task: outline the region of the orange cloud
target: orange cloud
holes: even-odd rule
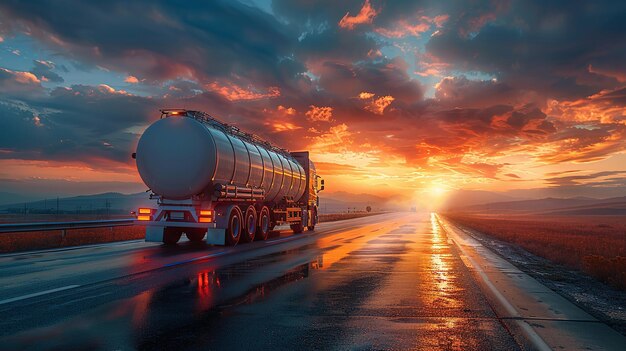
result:
[[[622,88],[615,90],[603,90],[598,93],[582,99],[567,101],[550,100],[545,112],[550,115],[569,121],[584,122],[616,123],[621,124],[626,124],[626,120],[624,117],[626,114],[626,88]]]
[[[369,99],[375,96],[375,94],[373,93],[365,92],[361,92],[358,97],[363,100]]]
[[[406,19],[402,19],[394,23],[391,28],[376,28],[375,32],[389,38],[400,38],[411,35],[416,37],[429,30],[434,26],[438,28],[442,27],[449,17],[448,15],[441,15],[434,17],[421,16],[417,22],[410,22]]]
[[[127,96],[133,95],[123,90],[117,90],[106,84],[102,84],[98,85],[98,91],[105,93],[112,94],[129,95]]]
[[[369,0],[366,0],[361,9],[359,13],[355,16],[349,16],[349,12],[346,13],[339,23],[339,26],[350,30],[354,29],[356,25],[363,24],[370,24],[378,13],[371,5]]]
[[[307,118],[311,121],[320,121],[327,122],[331,121],[333,108],[331,107],[319,107],[312,105],[311,105],[309,110],[305,114]]]
[[[290,107],[288,108],[281,105],[280,104],[277,108],[277,111],[285,114],[291,116],[295,115],[297,111],[294,108]]]
[[[383,96],[370,102],[369,104],[365,106],[365,109],[373,113],[381,115],[383,114],[385,109],[396,99],[388,94],[387,96]]]
[[[13,74],[16,82],[24,84],[40,84],[41,80],[39,79],[33,74],[29,72],[17,71],[11,71],[6,69],[2,69],[3,71],[8,72]]]
[[[279,132],[292,131],[303,128],[301,127],[289,122],[283,122],[281,123],[275,123],[271,124],[272,127],[274,132]]]
[[[221,84],[213,81],[212,83],[208,84],[207,88],[214,92],[231,101],[248,100],[257,100],[267,98],[274,98],[280,96],[280,91],[278,87],[269,87],[266,92],[260,92],[249,85],[247,88],[245,88],[233,83],[227,83]]]
[[[134,84],[140,83],[139,82],[139,80],[134,76],[130,75],[126,77],[124,81],[127,83]]]

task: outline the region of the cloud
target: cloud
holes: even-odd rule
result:
[[[345,64],[333,62],[327,62],[322,66],[318,72],[320,76],[319,83],[326,91],[347,98],[351,98],[358,95],[363,92],[371,93],[382,96],[392,95],[395,99],[411,103],[417,102],[423,98],[423,89],[420,83],[416,80],[410,77],[407,72],[407,63],[401,59],[395,59],[393,60],[383,60],[379,62],[366,62],[354,64]]]
[[[626,138],[624,107],[625,38],[619,35],[623,20],[620,9],[602,2],[584,6],[515,1],[495,4],[489,1],[429,3],[410,1],[337,1],[274,0],[269,12],[233,0],[176,5],[158,0],[128,4],[115,1],[100,4],[80,3],[64,8],[56,4],[7,1],[0,3],[0,34],[12,37],[26,34],[33,44],[59,53],[58,66],[44,58],[29,72],[0,69],[0,105],[2,109],[2,157],[27,160],[54,160],[58,162],[77,162],[98,168],[115,164],[126,167],[141,129],[156,117],[158,107],[174,106],[202,110],[289,149],[310,149],[325,164],[348,165],[344,172],[370,171],[377,184],[402,182],[408,189],[433,176],[462,184],[526,179],[526,167],[596,161],[623,152]],[[84,83],[52,88],[44,81],[60,83],[69,77],[60,62],[70,61],[87,77]],[[522,159],[520,165],[507,165],[506,158]]]
[[[208,89],[218,94],[231,101],[246,100],[255,100],[269,98],[274,98],[280,96],[280,89],[277,87],[269,87],[265,92],[253,86],[242,87],[234,83],[223,83],[213,82],[207,85]]]
[[[307,118],[311,121],[316,122],[320,121],[327,122],[331,121],[333,108],[331,107],[319,107],[311,105],[309,110],[305,114]]]
[[[383,36],[390,38],[400,38],[408,36],[412,36],[417,37],[433,28],[441,28],[448,19],[449,15],[439,15],[434,17],[422,16],[417,19],[418,20],[401,19],[394,23],[391,28],[376,28],[375,32]]]
[[[373,113],[381,115],[383,114],[385,109],[395,100],[393,96],[387,95],[388,96],[383,96],[376,99],[372,99],[369,104],[365,106],[365,109]]]
[[[15,71],[3,68],[0,68],[0,91],[8,96],[11,96],[25,94],[37,94],[42,93],[43,89],[41,85],[41,80],[31,72]]]
[[[30,72],[37,76],[40,80],[53,82],[58,83],[64,82],[64,79],[59,75],[52,70],[56,67],[54,63],[50,61],[34,60],[34,68]]]
[[[126,77],[124,81],[127,83],[131,84],[135,84],[139,83],[139,79],[134,76],[130,75]]]
[[[346,29],[353,30],[357,25],[366,24],[370,24],[378,13],[371,5],[369,0],[365,0],[363,5],[358,14],[354,16],[350,16],[349,12],[346,13],[339,22],[339,26]]]
[[[231,78],[233,72],[253,80],[260,89],[278,85],[286,79],[291,79],[296,72],[281,72],[277,64],[281,58],[291,56],[291,44],[298,39],[274,18],[257,9],[232,1],[216,1],[181,6],[166,2],[141,1],[133,4],[124,4],[124,11],[118,2],[112,1],[95,8],[91,3],[72,4],[71,8],[51,4],[8,1],[0,4],[1,22],[5,30],[26,32],[51,47],[59,49],[67,57],[116,71],[131,72],[139,79],[160,80],[187,78],[203,81]]]
[[[599,172],[583,175],[565,176],[548,178],[547,180],[550,184],[558,186],[569,185],[578,185],[583,184],[591,180],[596,180],[600,178],[618,175],[626,174],[626,171],[602,171],[604,172]]]

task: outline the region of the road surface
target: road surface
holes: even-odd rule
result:
[[[293,236],[286,230],[276,233],[267,241],[228,247],[213,247],[183,242],[175,248],[137,241],[5,255],[0,257],[0,349],[109,349],[113,350],[152,349],[205,349],[225,350],[272,349],[329,350],[333,349],[514,350],[528,346],[507,321],[503,321],[469,264],[433,214],[399,214],[374,216],[320,224],[315,231]]]

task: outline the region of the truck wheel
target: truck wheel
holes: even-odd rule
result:
[[[309,226],[307,226],[307,228],[309,231],[313,231],[315,228],[316,223],[317,225],[318,219],[317,214],[317,210],[315,207],[312,212],[312,218],[311,222],[313,224]]]
[[[187,238],[192,242],[202,242],[205,236],[207,231],[203,229],[189,229],[186,233]]]
[[[226,235],[226,244],[230,246],[235,246],[239,241],[241,236],[242,230],[242,212],[238,206],[234,206],[231,210],[229,215],[228,224],[225,235]]]
[[[295,224],[291,224],[290,227],[292,230],[294,234],[299,234],[303,232],[304,228],[304,227],[301,221],[300,223]]]
[[[270,230],[270,219],[269,210],[265,205],[261,210],[259,214],[258,225],[256,235],[256,240],[266,240],[269,234]]]
[[[241,240],[245,242],[250,242],[254,240],[257,229],[257,218],[256,209],[252,206],[248,206],[245,213],[244,220],[244,228],[243,228]]]
[[[174,245],[179,241],[182,235],[182,231],[180,229],[176,228],[166,227],[164,230],[163,240],[164,244],[169,246]]]

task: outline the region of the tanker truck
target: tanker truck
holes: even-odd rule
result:
[[[150,125],[140,137],[136,151],[133,155],[140,176],[149,189],[151,199],[156,199],[156,208],[139,208],[136,212],[136,223],[146,226],[145,240],[149,242],[162,242],[168,245],[175,245],[184,233],[191,242],[203,242],[218,245],[235,245],[240,242],[267,239],[270,232],[275,226],[287,224],[294,233],[302,233],[305,228],[312,231],[318,222],[318,193],[324,189],[324,182],[317,174],[308,152],[291,152],[275,146],[259,137],[222,122],[203,112],[183,109],[163,109],[159,120]]]

